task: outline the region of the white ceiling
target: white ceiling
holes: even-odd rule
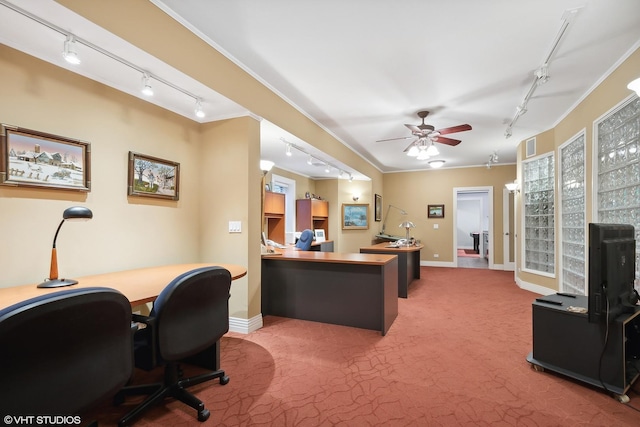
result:
[[[377,140],[412,136],[404,124],[419,124],[418,110],[431,111],[425,122],[439,129],[467,123],[474,129],[446,136],[463,141],[456,147],[437,144],[446,167],[485,165],[493,152],[498,154],[499,164],[515,163],[515,146],[522,140],[554,126],[570,110],[625,57],[640,45],[640,0],[394,0],[315,1],[311,0],[150,0],[237,63],[383,172],[429,169],[427,162],[408,157],[402,152],[414,139],[381,142]],[[248,110],[50,0],[15,3],[29,12],[152,73],[203,99],[208,121],[250,114]],[[138,97],[141,73],[81,45],[78,50],[84,61],[78,66],[67,65],[60,55],[65,36],[5,7],[0,7],[0,42]],[[286,158],[284,139],[337,167],[360,177],[356,172],[288,133],[266,122],[263,131],[262,157],[275,161],[277,166],[313,177],[325,177],[324,167],[308,166],[302,152]],[[528,111],[513,125],[513,136],[505,139],[505,131],[534,80],[534,72],[543,64],[559,31],[565,11],[580,7],[549,63],[550,82],[538,87],[528,104]],[[193,119],[194,99],[158,83],[152,102]]]

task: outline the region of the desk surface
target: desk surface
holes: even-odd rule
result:
[[[320,252],[314,251],[301,251],[293,250],[286,250],[273,254],[263,254],[263,259],[316,262],[353,264],[383,265],[390,262],[396,257],[395,255],[373,254],[351,253]]]
[[[125,295],[133,306],[153,301],[166,286],[174,278],[183,273],[197,268],[209,266],[220,266],[230,271],[233,281],[246,275],[246,268],[237,265],[205,263],[195,263],[193,264],[181,264],[135,269],[75,278],[79,283],[71,286],[55,288],[37,288],[37,284],[33,284],[4,288],[0,288],[0,309],[30,298],[67,289],[97,287],[101,286],[116,289]]]
[[[365,247],[361,247],[360,250],[371,250],[382,251],[391,253],[398,252],[411,252],[420,251],[424,246],[423,244],[419,244],[411,246],[390,247],[388,246],[394,242],[385,242]]]

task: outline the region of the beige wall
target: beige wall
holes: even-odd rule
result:
[[[503,255],[502,228],[503,220],[503,189],[506,183],[513,182],[516,176],[516,165],[501,165],[488,169],[484,167],[431,170],[427,171],[384,174],[383,206],[385,215],[389,204],[399,207],[408,213],[406,217],[399,216],[393,208],[389,213],[389,220],[386,225],[387,234],[405,236],[405,229],[398,229],[399,222],[406,220],[414,222],[416,228],[411,231],[411,235],[422,242],[426,246],[421,252],[421,261],[453,263],[454,243],[454,216],[452,211],[454,195],[454,188],[485,187],[492,187],[494,196],[493,207],[493,223],[494,263],[502,265]],[[445,204],[445,217],[436,219],[427,217],[427,208],[428,204]],[[434,224],[438,224],[438,229],[434,229]],[[396,222],[390,222],[393,217]],[[438,254],[438,258],[433,257]]]
[[[605,79],[552,129],[535,136],[537,144],[537,155],[554,152],[556,163],[556,192],[557,188],[559,166],[558,161],[558,147],[583,130],[586,136],[586,200],[587,204],[586,219],[588,223],[593,221],[593,191],[594,187],[592,170],[593,148],[593,122],[627,98],[635,95],[626,87],[629,82],[640,76],[640,48],[625,60]],[[526,285],[531,284],[553,291],[559,290],[559,284],[560,276],[558,271],[560,267],[561,247],[558,241],[559,229],[561,222],[556,208],[556,277],[551,278],[520,271],[522,260],[518,249],[517,270],[517,280]],[[518,175],[521,183],[521,164],[525,154],[525,140],[518,146]],[[522,201],[519,197],[517,204],[517,219],[518,234],[522,236]]]

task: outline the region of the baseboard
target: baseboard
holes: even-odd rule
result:
[[[238,333],[247,334],[262,328],[263,324],[263,319],[261,313],[249,319],[238,318],[232,317],[229,318],[229,331]]]
[[[521,280],[520,278],[516,277],[515,279],[516,283],[521,289],[526,290],[542,295],[547,295],[554,294],[556,291],[552,289]]]
[[[420,263],[421,266],[442,267],[455,267],[454,263],[452,262],[432,261],[427,261],[421,260]]]

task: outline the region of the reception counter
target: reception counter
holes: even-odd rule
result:
[[[415,279],[420,279],[420,252],[424,245],[420,244],[410,246],[390,247],[391,242],[385,242],[369,246],[360,248],[360,253],[381,254],[390,254],[398,256],[398,296],[404,298],[408,298],[408,288],[410,283]]]
[[[262,260],[262,315],[272,315],[355,327],[380,331],[382,335],[386,334],[398,314],[398,257],[393,255],[299,251],[287,251],[274,255],[263,255]]]

